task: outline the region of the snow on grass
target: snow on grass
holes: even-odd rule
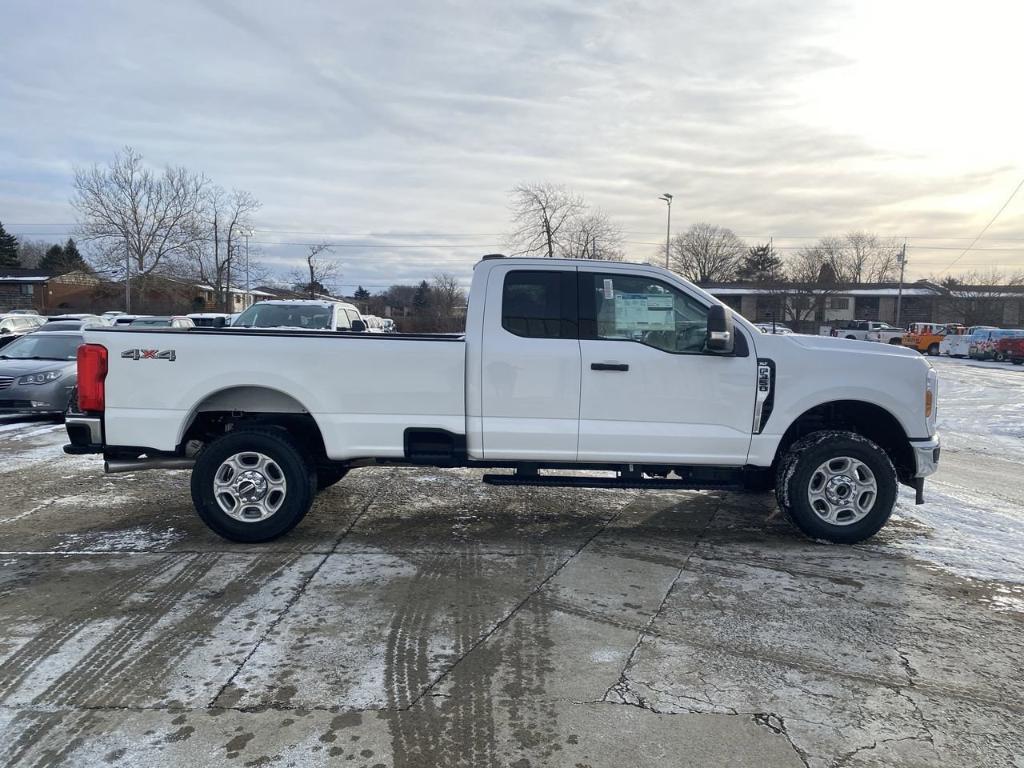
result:
[[[1015,486],[1024,473],[1024,369],[1004,364],[981,364],[969,361],[941,359],[933,362],[940,376],[939,417],[938,426],[948,461],[940,462],[940,472],[926,482],[926,505],[915,506],[913,490],[902,488],[893,521],[897,530],[881,544],[866,544],[871,548],[900,549],[923,561],[963,577],[1008,583],[992,600],[995,607],[1024,609],[1024,564],[1024,505],[1018,501]]]
[[[938,359],[932,362],[940,377],[939,392],[938,428],[946,447],[982,453],[993,453],[1024,463],[1024,368],[1005,364],[987,364],[950,359]]]

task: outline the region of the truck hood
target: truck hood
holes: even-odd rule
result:
[[[920,353],[912,349],[896,345],[826,336],[818,336],[793,334],[779,337],[807,349],[813,350],[847,352],[855,354],[867,354],[922,359]]]

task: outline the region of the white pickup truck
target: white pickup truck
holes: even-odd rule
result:
[[[764,334],[708,294],[669,271],[648,265],[486,256],[475,268],[464,336],[216,329],[162,330],[87,328],[78,360],[79,412],[67,417],[68,453],[102,453],[108,473],[157,468],[192,468],[192,496],[199,515],[217,534],[238,541],[266,541],[286,533],[306,515],[316,493],[359,466],[402,464],[484,468],[486,483],[631,488],[774,488],[782,510],[808,536],[838,542],[860,542],[882,528],[896,504],[898,482],[915,487],[921,503],[924,478],[936,470],[939,454],[936,420],[937,377],[925,359],[908,349],[811,336]],[[601,476],[582,476],[578,470],[606,470]]]

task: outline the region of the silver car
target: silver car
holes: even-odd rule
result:
[[[77,349],[84,342],[80,331],[56,331],[45,333],[33,333],[24,336],[0,350],[0,413],[48,414],[59,415],[65,413],[77,383]]]

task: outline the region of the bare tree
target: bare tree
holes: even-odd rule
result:
[[[514,228],[508,239],[516,255],[538,255],[551,258],[561,251],[560,243],[574,219],[582,213],[585,207],[581,197],[563,186],[546,183],[516,185],[512,191],[512,218]]]
[[[175,261],[185,256],[203,236],[202,229],[195,225],[208,184],[206,177],[181,167],[166,166],[160,174],[145,166],[141,154],[127,146],[107,165],[75,169],[74,192],[71,203],[78,213],[79,238],[95,245],[97,263],[109,275],[125,275],[130,261],[132,278],[144,278],[155,272],[168,270]]]
[[[225,312],[233,312],[234,308],[231,300],[232,274],[236,257],[241,255],[241,234],[252,226],[251,217],[262,206],[251,193],[238,190],[227,192],[222,188],[216,186],[205,189],[202,205],[193,225],[199,230],[199,235],[186,250],[186,257],[181,270],[186,276],[199,280],[213,287],[217,302]]]
[[[976,271],[943,278],[940,282],[949,292],[942,304],[943,319],[961,322],[966,325],[1002,325],[1006,320],[1004,316],[1004,308],[1008,292],[1012,296],[1024,296],[1020,289],[1024,284],[1024,273],[1018,272],[1008,274],[994,268],[987,271]]]
[[[836,267],[839,242],[836,238],[825,238],[816,245],[802,248],[787,259],[784,265],[785,282],[777,286],[775,291],[777,302],[783,309],[785,320],[800,323],[815,320],[824,306],[828,296],[835,293],[837,280]]]
[[[465,308],[467,299],[466,293],[454,275],[442,272],[434,275],[431,282],[430,299],[430,311],[434,318],[435,330],[445,332],[458,330],[464,326],[464,312],[459,312],[460,308]]]
[[[340,276],[340,268],[337,262],[325,255],[333,253],[333,246],[328,243],[320,243],[309,246],[305,259],[306,265],[305,269],[294,271],[292,275],[293,282],[296,289],[308,294],[311,299],[316,298],[317,294],[324,294],[331,290],[331,283]]]
[[[674,270],[691,281],[699,283],[728,281],[734,279],[741,264],[746,248],[746,244],[729,229],[706,223],[701,222],[691,225],[686,232],[678,234],[671,242],[670,253],[670,262]]]
[[[837,264],[837,273],[844,281],[856,283],[867,282],[883,282],[893,280],[898,271],[897,255],[900,249],[894,240],[881,238],[875,234],[862,231],[850,231],[839,241]]]
[[[610,218],[606,213],[600,210],[594,210],[574,216],[564,228],[564,235],[560,238],[559,255],[568,258],[620,261],[623,257],[622,245],[623,241],[622,231]]]

